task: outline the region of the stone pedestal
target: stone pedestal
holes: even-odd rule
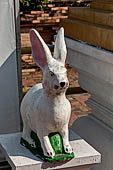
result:
[[[59,170],[57,169],[67,170],[65,169],[72,170],[90,170],[91,167],[95,164],[100,163],[101,159],[101,155],[86,142],[82,139],[76,134],[71,130],[70,131],[70,143],[73,148],[74,154],[75,152],[75,158],[71,160],[63,162],[56,162],[54,163],[44,162],[35,156],[28,150],[19,143],[21,135],[21,133],[9,134],[4,135],[0,135],[0,147],[5,156],[6,160],[8,161],[12,168],[12,170],[40,170],[44,169],[48,170],[55,169]]]
[[[92,168],[94,170],[109,170],[113,169],[113,160],[112,162],[113,154],[113,100],[113,53],[91,46],[79,41],[73,40],[69,38],[66,38],[66,42],[68,49],[68,53],[67,62],[69,65],[77,70],[79,74],[79,83],[82,88],[86,90],[91,94],[91,98],[87,101],[88,106],[92,108],[92,113],[88,116],[80,118],[73,123],[72,129],[76,132],[90,144],[99,151],[102,155],[102,163]]]

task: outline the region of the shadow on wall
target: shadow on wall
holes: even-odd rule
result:
[[[19,107],[18,88],[17,66],[16,42],[15,25],[15,18],[14,1],[12,0],[0,0],[0,25],[1,23],[0,30],[0,133],[4,133],[15,132],[20,130],[20,126]]]
[[[19,107],[18,89],[17,71],[16,55],[16,51],[14,50],[5,61],[0,68],[0,133],[6,133],[19,131],[20,127]]]

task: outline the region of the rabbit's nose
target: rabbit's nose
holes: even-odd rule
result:
[[[65,86],[65,82],[61,82],[60,85],[62,88]]]

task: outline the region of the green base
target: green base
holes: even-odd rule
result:
[[[31,137],[34,141],[36,146],[36,148],[32,147],[27,141],[22,138],[21,139],[20,143],[26,147],[28,149],[35,155],[46,161],[53,162],[58,161],[69,160],[73,158],[74,158],[74,154],[73,152],[69,154],[65,153],[63,148],[63,144],[61,135],[58,133],[51,133],[49,136],[49,138],[51,145],[53,148],[55,152],[55,156],[53,158],[47,157],[43,154],[43,152],[40,141],[38,137],[35,132],[32,131],[31,133]]]

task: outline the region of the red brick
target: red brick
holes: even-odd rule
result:
[[[85,102],[89,99],[87,98],[91,98],[90,97],[89,93],[88,95],[76,96],[76,101],[77,99],[80,103],[85,104]]]
[[[43,11],[31,11],[31,14],[43,14],[45,12]]]

